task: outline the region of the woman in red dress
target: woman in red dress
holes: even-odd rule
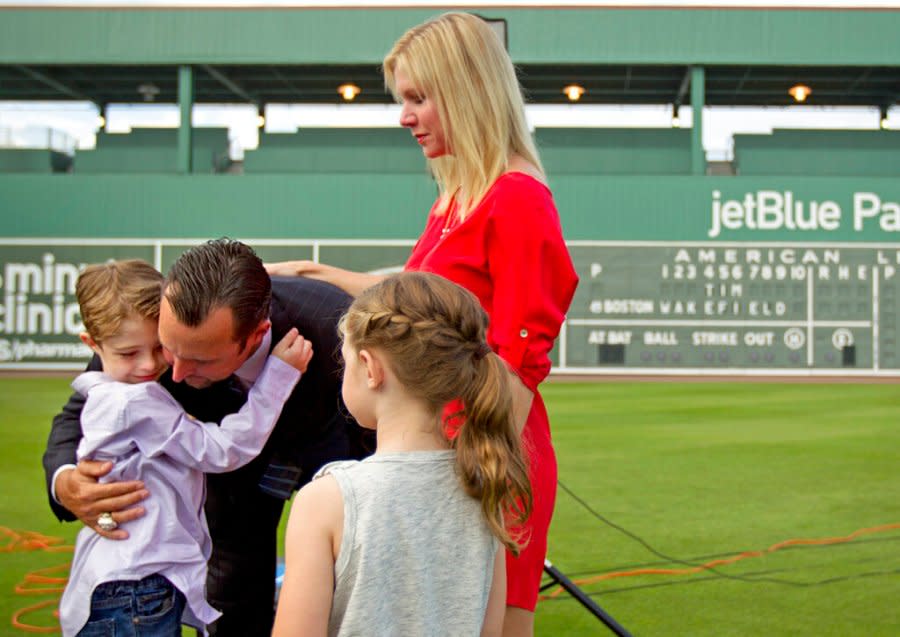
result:
[[[423,151],[440,191],[423,231],[404,269],[435,272],[465,287],[477,296],[490,317],[488,343],[509,365],[515,388],[516,413],[530,464],[534,509],[522,536],[529,542],[518,558],[507,555],[507,607],[503,635],[531,635],[556,491],[557,468],[546,411],[537,387],[550,370],[549,354],[571,301],[578,280],[562,236],[558,214],[525,120],[523,101],[513,66],[501,40],[485,21],[468,13],[448,13],[411,29],[398,40],[384,61],[385,82],[402,105],[400,124],[409,129]],[[355,295],[381,278],[304,260],[267,265],[271,274],[297,274],[325,280]]]

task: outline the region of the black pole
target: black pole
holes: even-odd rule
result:
[[[595,616],[607,626],[612,632],[621,637],[632,637],[630,633],[623,627],[612,617],[601,608],[598,604],[552,564],[550,561],[545,559],[544,566],[544,571],[548,575],[558,584],[569,593]]]

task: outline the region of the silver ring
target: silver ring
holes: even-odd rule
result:
[[[98,518],[97,522],[97,526],[104,531],[109,532],[113,531],[119,527],[118,523],[113,519],[112,514],[107,512],[108,513],[102,513]]]

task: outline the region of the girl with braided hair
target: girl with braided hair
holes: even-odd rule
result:
[[[509,376],[504,363],[486,343],[487,316],[474,295],[441,276],[409,271],[388,278],[358,296],[342,320],[344,371],[342,394],[347,407],[360,425],[376,430],[376,453],[364,460],[329,463],[295,498],[286,532],[286,570],[275,621],[273,637],[317,635],[501,635],[505,604],[505,549],[516,554],[526,540],[510,532],[507,523],[521,524],[531,511],[531,494],[527,469],[513,415]],[[457,436],[447,438],[447,405],[457,405],[452,417],[461,421]]]

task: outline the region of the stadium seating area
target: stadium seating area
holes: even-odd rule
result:
[[[47,149],[15,148],[0,148],[0,173],[33,173],[38,174],[56,172],[62,173],[71,171],[72,161],[72,156],[67,154]]]
[[[261,133],[258,148],[245,151],[243,164],[231,165],[227,128],[194,128],[191,173],[304,174],[316,173],[421,174],[424,169],[421,152],[411,141],[407,130],[399,128],[304,128],[295,133]],[[723,169],[720,162],[711,163],[707,174],[734,174],[744,176],[843,176],[900,177],[900,131],[854,130],[777,129],[771,134],[734,134],[734,160]],[[533,133],[546,171],[551,175],[691,175],[691,130],[675,128],[537,128]],[[126,134],[98,132],[95,150],[78,150],[74,156],[46,149],[0,149],[0,173],[73,173],[82,174],[133,173],[177,173],[177,128],[137,128]]]
[[[737,175],[840,176],[900,177],[900,131],[878,130],[847,130],[777,129],[770,135],[738,134],[734,136],[734,162]]]
[[[244,172],[248,174],[275,173],[413,173],[422,174],[424,167],[421,152],[411,139],[408,131],[398,127],[386,128],[303,128],[294,134],[260,132],[258,149],[246,151],[244,157]]]
[[[177,169],[178,130],[173,128],[135,128],[130,133],[124,134],[98,132],[95,150],[81,150],[76,153],[73,172],[78,174],[133,173],[176,173]],[[228,128],[194,128],[191,173],[214,173],[227,171],[229,161]]]
[[[691,129],[665,128],[616,129],[606,128],[537,128],[533,134],[546,171],[551,175],[563,174],[632,175],[691,175]]]

